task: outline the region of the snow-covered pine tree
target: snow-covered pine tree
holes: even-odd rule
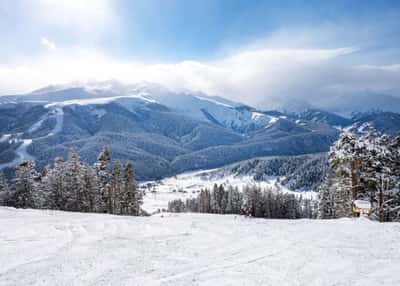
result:
[[[65,204],[65,199],[63,193],[64,189],[64,170],[63,172],[64,164],[64,159],[61,157],[56,157],[54,161],[54,166],[47,174],[47,183],[46,187],[49,195],[47,205],[52,209],[60,210],[64,208]]]
[[[228,197],[229,193],[222,185],[219,187],[222,187],[222,192],[221,209],[221,213],[226,214],[227,212],[227,207],[229,198]]]
[[[230,185],[229,185],[226,192],[226,204],[225,213],[230,214],[234,213],[233,212],[233,190],[234,190],[232,186]]]
[[[379,176],[377,172],[381,167],[378,157],[379,150],[377,138],[378,136],[376,130],[371,126],[367,134],[359,138],[359,145],[362,146],[362,157],[361,174],[360,178],[361,182],[361,191],[359,194],[358,198],[370,201],[374,205],[376,205],[376,191],[378,186]]]
[[[210,213],[211,211],[211,197],[210,192],[207,188],[201,190],[199,196],[199,212],[204,213]]]
[[[42,172],[41,173],[37,173],[37,175],[34,179],[34,185],[35,191],[34,195],[35,207],[37,208],[48,209],[52,209],[53,205],[50,199],[51,195],[51,190],[48,188],[49,184],[49,180],[50,166],[45,166]]]
[[[122,214],[139,215],[141,210],[140,206],[142,203],[142,197],[140,191],[138,190],[136,182],[134,178],[134,170],[132,162],[128,161],[125,166],[124,173],[124,189],[122,197],[123,198],[121,204],[122,208]]]
[[[268,218],[272,218],[273,216],[274,207],[273,204],[274,203],[272,190],[268,188],[269,189],[264,190],[263,199],[263,207],[264,217]]]
[[[391,158],[390,162],[390,166],[392,177],[393,183],[389,192],[389,196],[390,196],[387,209],[388,217],[388,221],[400,221],[400,134],[399,134],[390,141],[388,147],[390,151]]]
[[[65,201],[65,205],[61,208],[68,211],[79,211],[81,202],[83,195],[83,184],[81,174],[81,165],[77,151],[75,148],[72,148],[70,152],[69,157],[65,164],[64,177],[63,189],[63,193]]]
[[[246,185],[242,188],[243,199],[241,209],[242,213],[247,216],[251,216],[252,214],[252,198],[250,186]]]
[[[211,207],[211,212],[214,213],[220,213],[220,206],[218,192],[218,185],[216,184],[214,184],[212,189],[211,192],[211,201],[210,199]]]
[[[0,205],[8,205],[9,195],[10,197],[10,191],[7,180],[3,172],[0,171]]]
[[[223,214],[225,212],[226,202],[227,201],[224,201],[225,194],[225,190],[223,185],[222,184],[218,186],[217,191],[217,197],[218,209],[218,213]]]
[[[97,173],[99,186],[99,190],[102,200],[98,202],[97,208],[99,212],[111,212],[110,208],[111,206],[110,197],[111,187],[110,180],[109,167],[111,159],[109,151],[107,146],[104,146],[101,152],[98,157],[98,160],[95,166]]]
[[[111,186],[112,193],[111,201],[112,203],[112,209],[114,214],[120,214],[121,212],[122,190],[122,182],[121,171],[122,167],[121,162],[117,160],[114,165],[113,167],[112,176],[112,188]]]
[[[321,195],[324,199],[321,205],[320,215],[327,219],[330,215],[334,218],[347,217],[352,217],[352,197],[353,193],[352,182],[352,168],[355,157],[356,139],[354,134],[343,130],[340,135],[339,139],[331,149],[329,156],[329,164],[328,177],[323,185],[324,189]]]
[[[261,217],[262,215],[262,194],[260,188],[259,188],[255,186],[249,186],[247,185],[243,187],[243,199],[242,210],[245,215],[256,217]]]
[[[232,195],[232,213],[236,214],[240,214],[242,205],[243,198],[242,194],[239,190],[238,186],[236,186],[233,188]]]
[[[332,180],[334,177],[333,170],[329,170],[325,179],[319,187],[318,190],[318,203],[319,201],[318,209],[318,218],[321,219],[326,219],[333,218],[334,210],[334,192],[332,191],[332,187],[333,185]]]
[[[80,211],[85,212],[97,212],[95,207],[97,202],[102,199],[97,195],[99,194],[98,189],[97,175],[95,171],[86,163],[81,166],[81,170],[82,190],[81,200],[79,204]]]
[[[15,177],[13,181],[13,185],[12,192],[10,198],[10,205],[19,208],[35,208],[34,199],[35,186],[34,179],[36,175],[35,166],[34,161],[24,161],[17,166],[15,172]]]

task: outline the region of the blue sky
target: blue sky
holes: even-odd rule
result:
[[[400,52],[400,1],[325,1],[197,0],[133,0],[129,1],[87,0],[3,0],[0,4],[0,94],[28,91],[43,85],[76,80],[100,80],[112,78],[128,82],[145,80],[161,83],[172,89],[191,89],[247,101],[254,104],[262,104],[278,97],[301,97],[305,95],[328,96],[333,93],[347,94],[369,92],[399,94]]]

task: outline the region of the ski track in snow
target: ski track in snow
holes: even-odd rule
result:
[[[13,161],[6,163],[0,165],[0,170],[9,167],[13,167],[19,163],[25,161],[31,160],[35,160],[35,158],[27,152],[27,148],[32,144],[33,140],[37,140],[49,137],[59,133],[62,129],[64,115],[62,107],[56,107],[51,109],[49,113],[45,114],[40,120],[36,122],[28,129],[28,133],[34,132],[38,130],[47,117],[53,117],[56,119],[56,123],[53,129],[45,136],[27,139],[21,139],[22,134],[16,134],[12,140],[16,140],[23,143],[15,150],[17,157]],[[10,134],[6,134],[1,137],[2,141],[9,140],[14,135]]]
[[[36,210],[20,210],[2,207],[0,211],[0,285],[142,285],[244,285],[248,286],[257,285],[361,285],[400,285],[400,273],[398,269],[400,262],[400,225],[395,223],[381,224],[365,220],[352,219],[330,220],[279,220],[253,219],[229,215],[187,214],[168,214],[146,217],[131,217]]]

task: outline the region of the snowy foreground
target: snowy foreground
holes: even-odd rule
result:
[[[12,208],[0,208],[0,285],[247,285],[363,285],[400,285],[400,224],[391,223],[381,224],[369,221],[344,219],[327,221],[309,220],[272,220],[216,215],[186,214],[167,214],[148,217],[129,217],[95,214],[88,214],[33,210],[16,210]]]

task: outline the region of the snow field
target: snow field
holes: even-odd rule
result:
[[[0,285],[210,285],[354,285],[358,286],[377,285],[400,285],[400,225],[395,223],[381,224],[365,220],[342,219],[338,220],[281,220],[251,219],[238,216],[194,214],[166,214],[148,217],[131,217],[36,210],[20,210],[2,207],[0,211]]]

